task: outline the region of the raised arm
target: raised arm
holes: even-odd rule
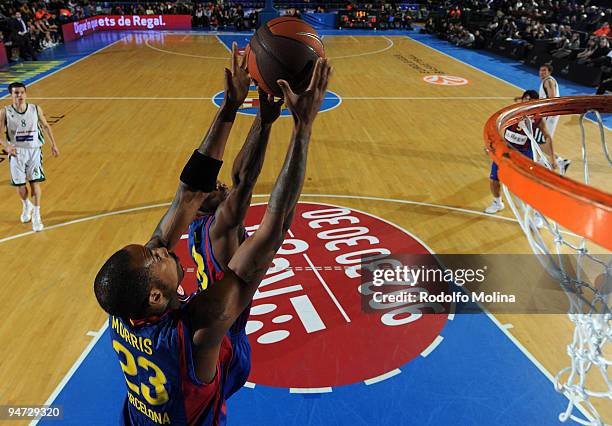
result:
[[[284,93],[284,99],[294,118],[295,126],[284,164],[274,186],[267,209],[259,229],[239,247],[229,263],[223,279],[217,284],[198,294],[189,304],[189,317],[193,334],[194,352],[193,356],[197,377],[208,383],[214,378],[219,350],[223,337],[236,319],[250,303],[260,283],[282,243],[285,235],[290,226],[297,201],[300,195],[305,175],[307,155],[313,123],[324,97],[330,72],[330,68],[326,60],[318,60],[309,88],[301,95],[294,94],[286,82],[278,81]]]
[[[231,70],[225,69],[225,98],[201,144],[191,157],[181,175],[181,179],[172,204],[163,216],[146,246],[150,248],[164,247],[171,251],[179,240],[181,235],[195,216],[207,193],[212,191],[215,187],[197,187],[186,171],[193,171],[194,167],[220,167],[227,141],[238,109],[242,104],[248,93],[250,79],[245,68],[244,56],[239,54],[235,42],[232,47],[232,53]]]
[[[225,147],[238,110],[244,101],[248,93],[250,81],[246,68],[245,56],[239,53],[235,41],[232,45],[231,69],[224,68],[224,86],[225,90],[223,103],[217,113],[198,150],[202,154],[221,160],[223,156]]]
[[[242,224],[251,200],[253,190],[262,168],[273,122],[279,117],[283,100],[275,102],[272,96],[268,95],[259,89],[260,109],[251,127],[250,131],[242,148],[234,161],[232,172],[233,185],[227,199],[223,201],[217,209],[215,215],[215,221],[211,229],[211,235],[214,241],[218,242],[226,236],[232,236],[234,230]],[[217,253],[225,251],[222,249],[214,251]],[[229,259],[218,259],[227,262]]]

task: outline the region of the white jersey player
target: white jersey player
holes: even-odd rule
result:
[[[553,68],[552,65],[547,63],[540,66],[539,71],[539,75],[541,82],[539,89],[539,95],[540,99],[552,98],[561,96],[558,83],[552,75]],[[552,136],[554,135],[560,116],[550,116],[545,118],[545,122],[547,127],[548,133]],[[556,162],[559,168],[560,173],[564,174],[568,167],[571,161],[558,156],[556,158]]]
[[[42,146],[45,142],[45,135],[43,131],[47,134],[51,143],[51,151],[54,156],[58,156],[59,152],[50,127],[45,118],[42,110],[39,106],[26,103],[26,89],[24,84],[16,82],[9,85],[8,89],[12,99],[12,104],[0,109],[0,141],[9,155],[11,182],[16,188],[23,205],[20,219],[23,224],[32,220],[32,227],[34,231],[41,231],[44,227],[40,215],[41,188],[40,184],[45,178],[42,161]],[[32,203],[29,198],[27,183],[30,184]],[[4,140],[5,136],[8,140]]]

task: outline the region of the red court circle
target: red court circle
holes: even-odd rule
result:
[[[249,381],[268,386],[292,388],[321,388],[352,384],[379,377],[392,372],[421,354],[438,337],[448,318],[448,308],[438,315],[424,309],[427,315],[412,315],[410,304],[368,304],[372,296],[367,294],[372,287],[362,283],[359,262],[405,253],[425,255],[431,254],[427,247],[408,232],[378,217],[353,209],[326,204],[299,202],[289,233],[254,298],[247,329],[252,348],[252,368]],[[264,204],[251,206],[245,221],[248,232],[254,232],[267,208]],[[177,252],[183,260],[189,255],[186,240],[182,240]]]

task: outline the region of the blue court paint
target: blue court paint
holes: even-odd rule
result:
[[[239,49],[244,49],[248,44],[252,35],[253,34],[245,34],[219,35],[218,38],[225,46],[229,50],[231,50],[232,42],[236,42]]]
[[[458,47],[448,42],[428,34],[423,34],[416,31],[409,34],[409,38],[424,44],[432,48],[483,71],[520,88],[519,90],[539,89],[540,83],[537,69],[525,65],[520,62],[482,50],[475,50]],[[558,82],[561,96],[595,95],[596,88],[584,86],[555,76]],[[605,126],[612,129],[612,115],[608,114],[602,117]]]
[[[359,384],[334,388],[332,393],[321,394],[316,397],[289,394],[287,390],[258,387],[240,391],[228,402],[228,418],[238,425],[303,425],[447,425],[558,425],[557,414],[565,405],[564,397],[555,393],[550,382],[535,368],[484,314],[456,315],[455,321],[449,321],[442,333],[444,340],[427,358],[420,357],[400,368],[402,373],[382,382],[371,385]],[[269,406],[282,407],[271,411]]]
[[[256,116],[259,111],[259,97],[257,89],[257,86],[253,85],[249,87],[249,92],[245,101],[238,111],[239,114],[254,116]],[[335,92],[327,91],[324,99],[319,111],[322,112],[329,111],[336,108],[341,104],[342,100]],[[224,91],[220,91],[213,96],[212,101],[218,108],[222,105],[224,98]],[[284,104],[281,113],[281,117],[291,117],[291,113]]]
[[[566,399],[555,391],[552,384],[523,354],[485,314],[456,314],[454,321],[448,321],[442,332],[444,339],[426,358],[420,357],[401,367],[402,373],[370,386],[360,383],[334,388],[331,393],[317,394],[291,394],[287,388],[274,388],[258,385],[253,389],[243,388],[228,401],[228,419],[230,425],[268,426],[277,425],[352,425],[425,425],[430,424],[483,425],[558,425],[557,415],[565,408]],[[112,349],[108,329],[53,403],[64,407],[63,425],[109,425],[117,421],[127,390],[117,358]]]
[[[120,388],[126,388],[124,377],[116,356],[112,349],[108,328],[104,333],[59,395],[52,404],[63,406],[63,419],[60,423],[64,425],[114,425],[119,423],[125,390]],[[46,424],[57,425],[58,421],[41,421],[37,424]],[[117,396],[120,391],[121,397]]]

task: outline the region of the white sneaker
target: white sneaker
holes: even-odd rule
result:
[[[565,175],[565,174],[571,163],[571,160],[565,159],[557,155],[556,160],[555,160],[559,170],[560,175]]]
[[[499,201],[494,200],[491,205],[484,210],[484,212],[490,214],[494,214],[504,209],[504,205],[502,201],[497,202]]]
[[[33,208],[34,208],[32,203],[28,200],[25,203],[22,208],[22,212],[20,218],[21,223],[26,223],[30,221],[32,217]]]
[[[33,231],[38,232],[42,231],[44,228],[44,226],[41,220],[40,215],[34,215],[32,218],[32,227]]]

